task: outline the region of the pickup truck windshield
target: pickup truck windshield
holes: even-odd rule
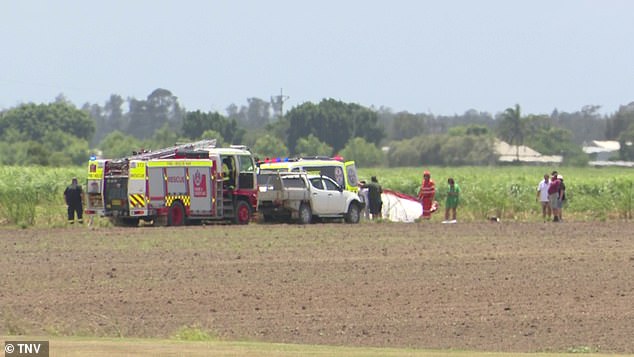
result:
[[[284,185],[287,188],[306,188],[306,185],[303,180],[299,177],[287,177],[283,179]]]

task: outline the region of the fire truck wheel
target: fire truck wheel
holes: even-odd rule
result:
[[[246,201],[242,200],[238,200],[236,203],[235,212],[234,223],[244,225],[248,224],[251,216],[251,209],[249,205]]]
[[[184,225],[186,221],[185,209],[181,201],[176,201],[172,203],[169,209],[168,216],[168,226],[180,226]]]

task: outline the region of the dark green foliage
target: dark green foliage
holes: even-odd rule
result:
[[[248,130],[259,129],[263,128],[270,123],[271,103],[270,103],[259,98],[252,97],[247,99],[248,106],[242,106],[239,108],[234,103],[227,108],[227,114],[230,119],[235,119],[240,126]]]
[[[225,142],[232,144],[240,144],[245,133],[245,129],[239,128],[235,119],[228,119],[217,112],[210,112],[206,113],[199,111],[187,112],[182,125],[182,132],[184,136],[190,139],[199,139],[204,132],[208,130],[213,130],[221,134]]]
[[[26,104],[10,110],[0,115],[0,164],[9,165],[33,165],[56,166],[79,165],[85,163],[89,157],[88,141],[94,131],[94,124],[91,118],[84,112],[65,102],[60,101],[52,104]]]
[[[402,112],[397,114],[394,118],[390,137],[394,140],[400,140],[412,138],[421,135],[425,132],[426,126],[425,117],[420,115],[411,114],[406,112]]]
[[[526,120],[522,120],[520,104],[516,104],[514,108],[507,108],[504,113],[502,113],[497,129],[499,137],[503,140],[512,145],[517,145],[517,159],[519,162],[519,146],[523,145],[526,132]]]
[[[591,140],[604,140],[606,133],[606,125],[608,121],[599,114],[600,106],[594,105],[586,105],[581,110],[571,113],[554,111],[550,116],[555,126],[569,130],[572,134],[572,139],[575,144],[580,145]]]
[[[546,155],[562,155],[565,164],[574,165],[583,165],[587,164],[589,157],[582,150],[581,146],[575,143],[573,134],[570,130],[560,127],[554,125],[554,120],[547,116],[537,116],[531,115],[523,118],[525,133],[525,144],[540,153]]]
[[[634,161],[634,124],[631,124],[626,131],[622,133],[619,137],[620,148],[619,153],[621,159],[624,160]]]
[[[576,165],[583,165],[587,164],[589,158],[582,150],[580,146],[574,143],[572,134],[569,130],[557,127],[549,127],[542,127],[530,133],[526,141],[527,145],[537,151],[545,155],[559,155],[563,156],[565,164]]]
[[[179,141],[179,137],[178,133],[173,130],[169,128],[167,122],[164,126],[154,132],[151,141],[151,145],[148,149],[156,149],[168,147],[175,145]]]
[[[216,140],[216,147],[222,147],[227,146],[221,134],[214,130],[207,130],[201,135],[201,139],[206,140]]]
[[[106,158],[121,158],[132,155],[133,151],[138,151],[145,148],[140,140],[130,135],[127,135],[119,131],[114,131],[106,136],[99,145],[102,152],[102,156]]]
[[[495,154],[493,144],[495,139],[490,135],[458,135],[454,133],[448,134],[436,135],[425,135],[414,138],[401,141],[392,142],[388,154],[388,165],[394,167],[410,166],[433,165],[485,165],[494,164],[497,158]]]
[[[606,138],[612,140],[618,140],[620,135],[624,132],[628,130],[634,123],[634,102],[625,106],[621,106],[617,112],[607,121],[606,130]]]
[[[333,152],[333,148],[327,144],[321,141],[316,137],[311,134],[306,137],[298,140],[296,145],[295,152],[297,156],[332,156]]]
[[[266,134],[257,139],[252,149],[254,153],[259,159],[281,157],[285,157],[289,155],[288,150],[283,141],[269,134]]]
[[[290,110],[285,117],[289,124],[287,142],[287,146],[294,150],[298,140],[311,134],[332,147],[335,152],[340,151],[352,137],[361,137],[377,146],[385,135],[384,130],[379,124],[376,112],[356,104],[348,104],[331,99],[325,99],[317,105],[309,102],[301,105]]]
[[[0,164],[33,163],[44,165],[81,164],[87,159],[89,151],[86,142],[112,153],[143,149],[154,149],[201,138],[202,133],[218,138],[219,144],[246,144],[252,146],[261,138],[268,134],[283,141],[285,146],[272,151],[286,154],[339,154],[353,138],[362,138],[377,150],[380,145],[390,146],[389,162],[418,164],[429,162],[441,165],[490,164],[493,156],[488,152],[491,140],[474,137],[489,137],[493,131],[511,144],[525,144],[544,154],[563,155],[565,164],[582,165],[589,160],[580,147],[583,141],[608,138],[621,142],[620,159],[634,160],[634,128],[634,103],[623,106],[613,115],[601,117],[598,106],[585,106],[580,111],[569,113],[554,111],[549,115],[522,115],[519,104],[495,116],[472,109],[452,116],[443,116],[426,113],[391,112],[389,108],[367,108],[357,104],[325,99],[317,104],[308,102],[295,107],[282,116],[280,101],[266,101],[253,97],[247,99],[247,105],[239,106],[232,104],[227,109],[228,118],[216,112],[186,112],[169,90],[158,88],[144,99],[127,98],[113,93],[103,106],[87,103],[78,111],[62,94],[51,104],[24,104],[0,114]],[[123,142],[122,149],[106,148],[105,145],[118,145]],[[107,135],[116,131],[115,139],[104,140]]]
[[[182,113],[177,97],[167,90],[159,88],[155,90],[144,100],[129,99],[129,103],[130,109],[128,113],[129,121],[126,132],[131,135],[137,138],[144,139],[152,137],[155,131],[167,124],[171,129],[177,129],[181,121]]]
[[[485,165],[494,164],[496,160],[496,156],[493,149],[493,138],[489,136],[464,135],[466,136],[449,136],[445,142],[441,146],[440,153],[444,165]]]
[[[87,113],[77,109],[70,104],[62,102],[47,104],[24,104],[8,111],[0,115],[0,137],[7,139],[6,134],[14,130],[13,134],[18,133],[23,139],[39,141],[48,133],[52,131],[59,131],[64,132],[84,140],[90,140],[95,130],[95,126],[94,122]]]
[[[373,167],[383,165],[384,161],[384,153],[375,145],[366,141],[365,139],[358,137],[350,140],[343,150],[340,151],[340,155],[346,160],[344,161],[354,160],[356,165],[359,167]]]
[[[414,138],[391,143],[388,153],[388,165],[396,167],[403,166],[438,165],[444,165],[444,160],[440,154],[443,143],[447,140],[447,135],[424,135]]]
[[[582,151],[581,146],[575,143],[573,135],[571,131],[562,127],[556,126],[553,117],[544,115],[529,115],[522,118],[519,105],[517,105],[513,108],[508,108],[502,115],[497,130],[499,137],[504,140],[513,145],[525,145],[544,155],[563,155],[564,163],[572,165],[585,165],[588,161],[588,156]],[[519,156],[519,147],[517,153]]]

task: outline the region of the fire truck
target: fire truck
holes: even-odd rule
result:
[[[103,184],[104,182],[104,169],[108,160],[98,159],[91,156],[89,163],[86,186],[86,199],[84,213],[89,216],[97,215],[102,216],[104,215]]]
[[[152,152],[142,152],[126,158],[114,160],[94,159],[89,162],[89,171],[87,179],[87,196],[85,214],[90,215],[99,215],[108,217],[115,226],[136,226],[142,221],[157,225],[177,226],[212,221],[222,221],[240,224],[248,224],[257,207],[257,190],[256,167],[251,153],[245,146],[232,146],[228,148],[215,148],[215,140],[203,140],[197,142],[180,145]]]

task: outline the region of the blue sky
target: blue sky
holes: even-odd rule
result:
[[[102,104],[113,94],[142,99],[158,87],[172,91],[187,110],[224,111],[232,103],[243,105],[250,96],[268,99],[282,90],[290,97],[284,108],[328,98],[411,113],[460,114],[470,109],[495,113],[519,103],[524,113],[550,113],[553,109],[574,112],[586,105],[600,105],[606,115],[634,100],[634,21],[634,0],[583,0],[375,1],[207,0],[47,1],[23,0],[0,3],[0,110],[25,102],[48,103],[61,93],[78,106],[86,102]]]

